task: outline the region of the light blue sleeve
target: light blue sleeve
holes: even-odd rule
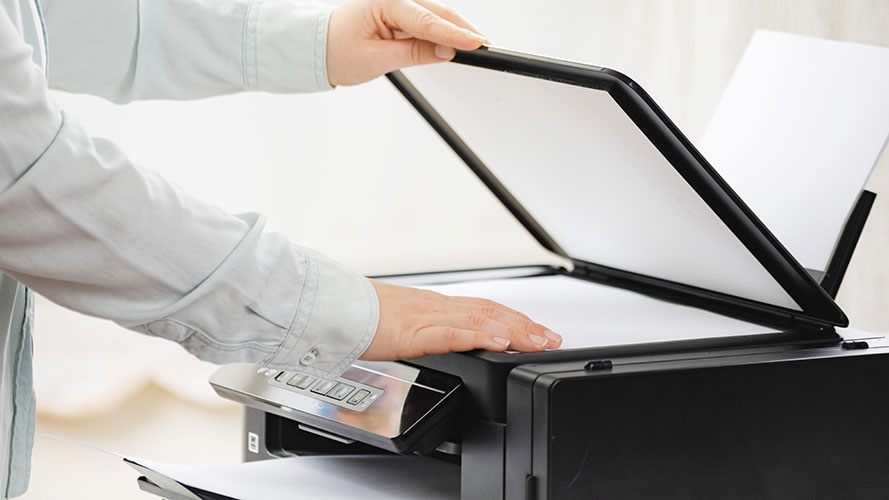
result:
[[[157,98],[190,99],[248,90],[291,92],[329,89],[326,67],[326,43],[330,6],[310,0],[41,0],[47,36],[49,86],[61,90],[98,95],[115,102]]]
[[[91,315],[111,319],[128,328],[177,342],[199,358],[218,363],[249,361],[277,368],[302,370],[323,377],[335,377],[367,348],[376,330],[380,307],[369,280],[316,252],[291,243],[281,235],[263,231],[264,218],[255,214],[231,215],[191,197],[152,172],[136,166],[113,143],[92,137],[71,118],[63,115],[46,89],[42,71],[30,60],[30,49],[21,39],[5,12],[0,8],[0,136],[0,270],[61,305]]]

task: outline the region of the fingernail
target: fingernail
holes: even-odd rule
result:
[[[548,340],[544,337],[533,334],[530,334],[529,337],[532,342],[541,346],[546,346]]]
[[[556,343],[561,342],[562,338],[561,336],[552,331],[546,328],[544,333],[547,338],[552,341]]]
[[[445,46],[441,45],[436,45],[434,50],[436,57],[442,59],[449,60],[456,56],[456,50],[452,47]]]
[[[467,30],[468,35],[472,40],[477,42],[481,44],[490,44],[489,40],[485,36],[475,32],[469,31]]]
[[[493,337],[493,340],[497,343],[501,345],[505,348],[509,346],[511,340],[507,339],[498,337]]]

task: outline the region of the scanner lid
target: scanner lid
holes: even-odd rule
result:
[[[816,331],[849,324],[845,314],[744,203],[638,84],[615,70],[488,47],[472,51],[458,51],[453,63],[416,67],[389,74],[389,78],[435,130],[538,241],[549,250],[573,261],[575,275],[666,299],[781,328],[815,327]]]

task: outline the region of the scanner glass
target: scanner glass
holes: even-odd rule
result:
[[[801,308],[668,162],[606,91],[459,64],[441,64],[403,70],[405,75],[505,187],[571,258],[681,283],[795,310]]]
[[[622,345],[774,333],[774,329],[731,318],[696,308],[654,299],[634,292],[574,278],[564,275],[552,275],[509,279],[493,279],[444,284],[422,287],[449,295],[485,297],[520,311],[563,336],[562,349],[606,347]]]

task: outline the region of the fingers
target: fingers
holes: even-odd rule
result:
[[[509,340],[487,332],[446,326],[437,326],[422,329],[415,335],[414,339],[423,355],[438,354],[449,352],[462,352],[477,349],[484,349],[492,351],[505,351],[510,345]]]
[[[444,296],[446,301],[470,305],[472,306],[481,307],[494,308],[520,317],[527,320],[531,318],[522,313],[497,302],[487,299],[471,297],[453,296]]]
[[[540,350],[544,348],[558,348],[562,342],[562,337],[544,326],[532,320],[527,316],[494,301],[483,299],[470,299],[451,311],[451,315],[454,326],[463,327],[468,323],[481,330],[489,331],[499,334],[507,334],[512,343],[512,348],[517,350],[528,351]]]
[[[421,322],[429,326],[441,327],[430,331],[452,334],[457,331],[461,332],[457,337],[456,345],[465,350],[476,348],[495,350],[504,350],[491,348],[491,341],[495,340],[501,343],[508,340],[510,349],[528,352],[541,351],[545,349],[554,349],[561,346],[563,338],[542,325],[533,321],[525,315],[491,300],[463,297],[454,297],[441,295],[434,298],[442,305],[430,311]],[[467,332],[475,332],[477,345],[472,345]],[[440,330],[447,327],[453,330]]]
[[[498,334],[507,333],[514,349],[524,351],[531,351],[545,349],[554,349],[560,347],[562,343],[562,337],[544,326],[532,320],[527,316],[502,304],[486,299],[453,297],[463,309],[458,317],[467,318],[473,324],[478,325],[479,329],[490,331]]]
[[[414,38],[401,40],[388,40],[376,42],[380,45],[381,62],[384,66],[380,72],[385,73],[405,67],[447,61],[453,58],[456,54],[453,48]]]
[[[467,20],[454,10],[430,0],[414,0],[414,1],[440,17],[458,26],[472,31],[481,34],[479,30]]]
[[[458,313],[455,326],[466,327],[466,317],[473,324],[478,324],[481,329],[489,330],[500,334],[507,333],[514,350],[529,351],[558,348],[562,342],[562,337],[544,326],[531,320],[528,316],[499,303],[486,299],[463,297],[444,296],[445,300],[460,305],[452,309],[453,313]],[[482,326],[478,318],[484,318],[492,321]]]
[[[467,311],[454,312],[447,314],[435,314],[429,323],[480,332],[486,337],[493,337],[508,340],[510,344],[510,349],[528,352],[539,351],[549,348],[557,348],[561,343],[561,338],[556,334],[549,331],[542,325],[510,315],[496,313],[496,318],[485,315],[486,311],[479,309],[471,309]],[[486,348],[484,345],[477,348]]]
[[[438,15],[428,8],[413,1],[395,1],[389,3],[390,8],[385,10],[383,14],[387,25],[404,32],[416,38],[430,42],[434,44],[448,46],[464,50],[476,49],[486,41],[484,37],[469,28],[459,26],[453,22]]]

